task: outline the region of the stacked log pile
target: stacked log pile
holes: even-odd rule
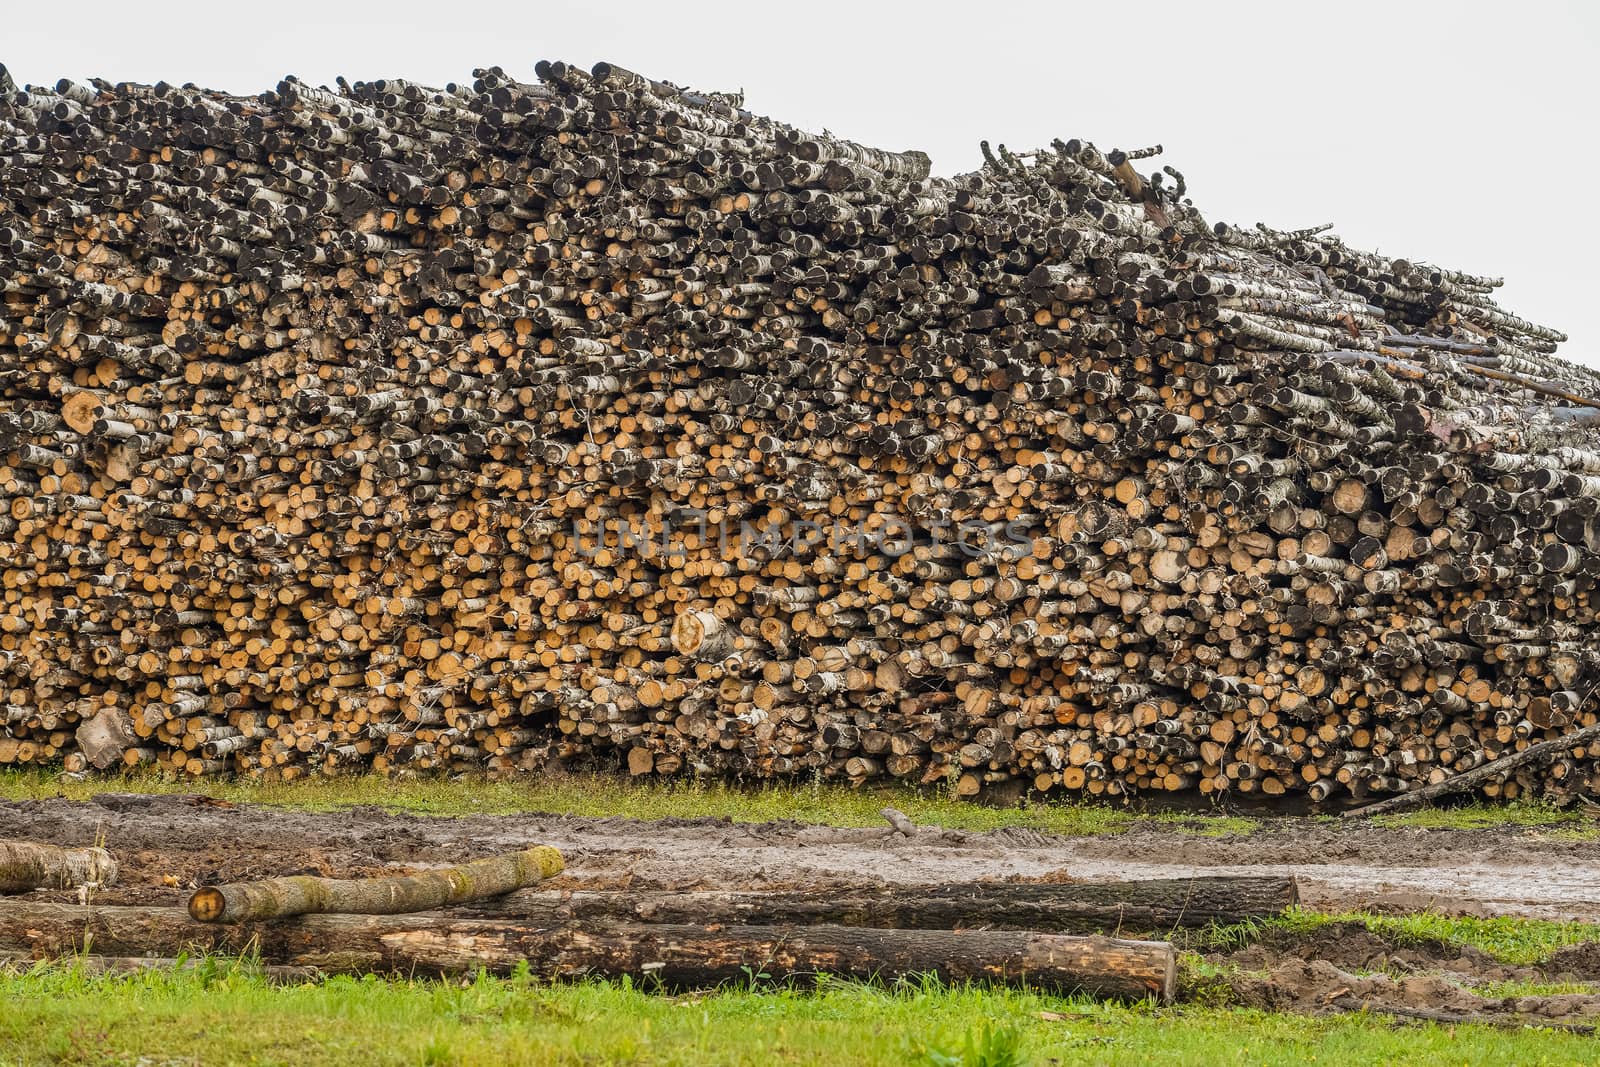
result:
[[[619,69],[540,63],[534,83],[493,68],[441,90],[393,80],[318,89],[291,78],[255,98],[161,84],[0,85],[0,560],[0,760],[288,777],[363,769],[535,771],[552,760],[625,764],[632,772],[956,781],[964,794],[1001,782],[1111,796],[1150,790],[1341,796],[1401,793],[1596,721],[1593,577],[1600,572],[1600,377],[1553,357],[1561,336],[1496,306],[1496,280],[1354,250],[1321,229],[1288,232],[1207,225],[1176,171],[1075,140],[1020,155],[995,147],[978,173],[937,179],[920,153],[882,151],[753,116],[734,95],[693,92]],[[1489,795],[1594,793],[1599,743],[1480,787]]]

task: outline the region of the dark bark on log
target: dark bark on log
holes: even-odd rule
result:
[[[200,922],[235,923],[281,918],[312,913],[391,914],[426,911],[449,905],[501,896],[562,872],[564,863],[558,850],[540,845],[531,849],[478,860],[444,869],[422,871],[411,875],[360,879],[336,879],[307,876],[290,876],[254,882],[205,887],[192,894],[188,907],[191,917]]]
[[[659,923],[734,923],[769,926],[827,924],[909,929],[995,928],[1070,933],[1151,933],[1273,917],[1299,902],[1295,880],[1277,877],[1212,877],[1115,883],[978,883],[837,890],[824,893],[799,892],[521,891],[471,909],[476,913],[553,922],[619,920]]]
[[[799,928],[677,925],[550,926],[539,923],[433,915],[382,916],[308,915],[275,922],[222,925],[196,923],[180,908],[90,907],[0,903],[0,951],[47,958],[75,953],[89,943],[104,954],[173,956],[189,950],[238,955],[249,951],[273,965],[312,966],[328,972],[462,975],[480,968],[503,975],[525,961],[535,974],[559,979],[589,976],[655,978],[672,987],[704,986],[764,974],[774,980],[807,980],[821,973],[863,979],[935,974],[949,981],[1022,983],[1046,989],[1169,1002],[1175,991],[1176,958],[1168,943],[1002,931],[904,931],[825,926]]]

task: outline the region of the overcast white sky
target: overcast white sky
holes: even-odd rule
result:
[[[1328,222],[1356,245],[1507,279],[1502,304],[1572,335],[1562,355],[1600,366],[1600,316],[1594,309],[1600,236],[1593,189],[1600,83],[1600,2],[1280,2],[908,3],[820,0],[781,4],[614,0],[602,4],[521,2],[246,3],[10,3],[0,19],[0,57],[19,82],[53,83],[59,76],[196,83],[237,92],[258,92],[289,72],[316,83],[394,76],[435,84],[470,80],[472,67],[497,64],[531,79],[535,60],[612,61],[654,77],[710,89],[744,89],[751,110],[883,147],[923,149],[942,175],[973,169],[983,137],[1021,149],[1079,135],[1107,148],[1164,144],[1163,161],[1184,172],[1197,205],[1208,219],[1296,228]]]

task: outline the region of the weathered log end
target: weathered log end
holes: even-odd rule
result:
[[[733,649],[733,634],[718,616],[710,611],[701,610],[684,613],[674,621],[670,635],[672,646],[678,652],[706,661],[721,659]]]
[[[101,398],[93,392],[84,390],[69,393],[61,402],[61,418],[64,423],[78,433],[88,434],[93,432],[102,406]]]
[[[1127,940],[1100,936],[1037,935],[1030,947],[1023,974],[1047,976],[1053,987],[1065,991],[1081,991],[1100,996],[1135,999],[1152,998],[1159,1004],[1170,1004],[1175,997],[1177,983],[1176,950],[1169,942]]]
[[[82,754],[95,769],[104,770],[122,765],[126,751],[139,743],[131,718],[126,711],[117,707],[106,707],[79,725],[74,735]]]

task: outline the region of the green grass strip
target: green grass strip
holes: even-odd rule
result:
[[[91,976],[70,964],[0,974],[0,1064],[232,1064],[461,1065],[573,1064],[720,1065],[826,1064],[1016,1067],[1023,1064],[1190,1065],[1284,1065],[1593,1064],[1595,1041],[1548,1031],[1509,1032],[1478,1026],[1397,1025],[1389,1018],[1357,1015],[1312,1018],[1217,1008],[1103,1004],[1016,990],[946,986],[930,981],[881,985],[827,981],[815,992],[740,985],[705,994],[668,996],[643,991],[626,982],[587,982],[552,986],[522,977],[456,983],[337,978],[310,984],[274,986],[253,974],[247,965],[210,963],[190,972],[156,972],[123,977]]]

